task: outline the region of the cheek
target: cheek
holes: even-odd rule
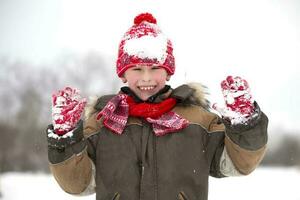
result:
[[[139,80],[137,79],[130,79],[130,81],[128,81],[128,85],[131,89],[135,89],[137,86],[139,82]]]
[[[157,82],[161,84],[165,83],[167,78],[168,77],[164,75],[163,77],[161,74],[156,74],[154,77],[156,81]]]
[[[129,86],[135,84],[137,81],[136,75],[135,77],[133,74],[128,74],[126,77],[127,83]]]

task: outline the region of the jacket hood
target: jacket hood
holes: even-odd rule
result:
[[[184,105],[189,105],[191,104],[200,106],[208,110],[210,106],[210,102],[207,99],[208,94],[207,87],[201,84],[202,83],[193,82],[191,83],[185,84],[178,87],[173,90],[171,96],[174,97],[180,101],[178,102]]]

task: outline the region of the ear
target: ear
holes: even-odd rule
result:
[[[171,75],[167,75],[166,80],[167,81],[169,81],[171,77]]]
[[[123,83],[126,83],[127,81],[127,79],[123,76],[121,77],[120,77]]]

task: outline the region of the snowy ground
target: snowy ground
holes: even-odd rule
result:
[[[211,178],[210,183],[209,200],[264,200],[268,199],[275,200],[300,200],[300,194],[299,190],[300,180],[300,169],[292,168],[259,168],[250,175],[245,177],[235,177],[220,179]],[[7,173],[0,176],[0,188],[2,195],[1,200],[22,200],[26,199],[35,200],[60,200],[58,199],[67,200],[94,200],[95,196],[93,195],[85,197],[74,197],[63,192],[59,187],[51,175],[45,174],[19,173]]]

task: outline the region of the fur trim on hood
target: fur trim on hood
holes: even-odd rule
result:
[[[85,120],[87,119],[93,114],[97,111],[94,107],[95,107],[98,101],[99,97],[97,96],[91,96],[89,99],[87,104],[85,108],[84,115]]]
[[[208,89],[206,86],[200,83],[196,82],[192,82],[187,84],[190,88],[194,89],[194,93],[189,97],[190,100],[196,102],[196,104],[201,106],[206,109],[209,109],[210,107],[210,103],[208,99],[207,100],[207,96],[209,96]]]

